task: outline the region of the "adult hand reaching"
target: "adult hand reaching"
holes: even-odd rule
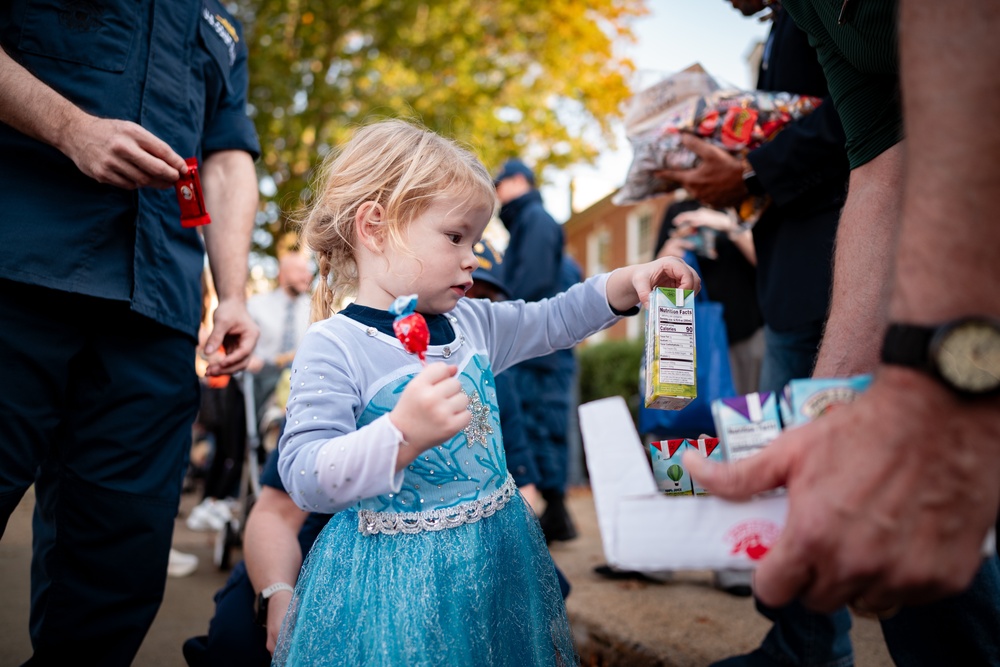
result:
[[[894,367],[882,369],[871,388],[858,400],[780,436],[760,454],[732,465],[711,464],[702,457],[686,455],[684,462],[693,477],[711,493],[728,499],[745,499],[757,493],[783,485],[788,488],[789,512],[783,533],[757,568],[754,593],[767,605],[780,606],[797,597],[814,610],[830,611],[848,602],[869,610],[887,610],[902,604],[919,603],[959,592],[968,585],[981,563],[981,548],[988,529],[995,523],[1000,497],[996,481],[1000,476],[1000,409],[995,398],[984,402],[962,401],[931,379],[913,371]]]

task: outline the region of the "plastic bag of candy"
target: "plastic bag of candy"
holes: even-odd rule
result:
[[[697,156],[681,145],[681,133],[690,133],[718,146],[739,158],[771,139],[789,123],[810,113],[822,103],[820,98],[777,92],[743,91],[728,89],[683,100],[647,119],[640,128],[626,129],[634,154],[625,183],[611,200],[616,205],[632,204],[680,188],[680,183],[657,177],[655,172],[665,169],[690,169],[697,165]]]

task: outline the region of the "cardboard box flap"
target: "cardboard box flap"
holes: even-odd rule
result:
[[[642,444],[632,422],[631,415],[623,398],[616,396],[581,405],[578,410],[582,437],[587,456],[587,465],[595,502],[595,508],[605,554],[610,564],[617,565],[614,559],[615,549],[613,544],[617,523],[617,504],[623,496],[658,494],[656,485],[648,466]],[[607,447],[594,446],[599,442],[614,444]]]

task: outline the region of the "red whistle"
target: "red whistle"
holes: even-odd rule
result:
[[[180,177],[175,185],[181,216],[181,226],[187,228],[209,224],[211,220],[205,205],[199,174],[197,159],[192,157],[185,160],[188,167],[188,172]]]

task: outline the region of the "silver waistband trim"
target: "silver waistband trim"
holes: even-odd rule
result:
[[[363,535],[387,534],[392,535],[400,533],[413,534],[425,531],[438,531],[476,522],[485,517],[489,517],[506,505],[516,492],[517,488],[512,477],[508,476],[506,482],[498,489],[489,495],[477,500],[454,507],[420,512],[399,513],[374,511],[365,509],[359,511],[359,530]]]

